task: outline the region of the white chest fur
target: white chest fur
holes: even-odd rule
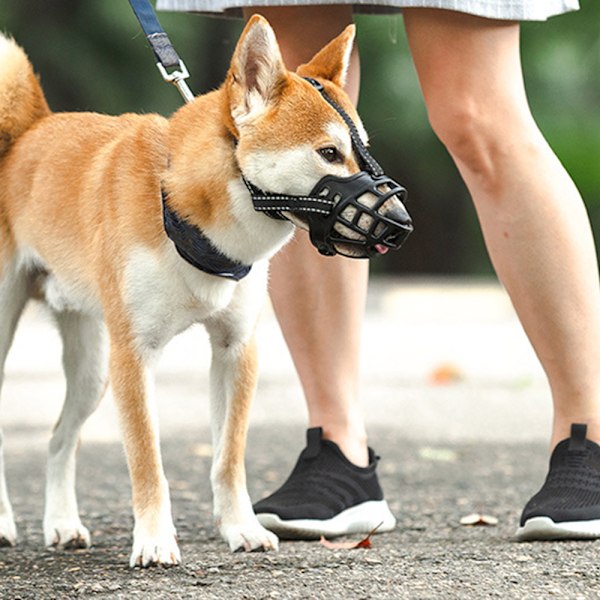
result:
[[[235,312],[236,306],[245,305],[260,306],[265,293],[267,265],[265,261],[256,262],[248,276],[238,283],[201,272],[183,260],[170,242],[166,242],[159,252],[139,247],[130,252],[124,274],[124,294],[138,346],[143,351],[159,350],[173,337],[195,323],[201,323],[226,310]]]

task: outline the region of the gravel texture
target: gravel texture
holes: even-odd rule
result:
[[[119,598],[213,598],[217,599],[316,598],[590,598],[600,597],[600,542],[516,543],[513,537],[521,506],[539,486],[546,471],[546,449],[543,444],[458,443],[435,445],[413,441],[400,444],[393,429],[378,427],[370,435],[382,457],[380,473],[390,506],[399,519],[396,532],[374,536],[371,549],[328,550],[317,542],[282,542],[279,553],[230,554],[212,526],[207,430],[193,434],[188,430],[164,439],[163,448],[184,564],[176,568],[131,569],[127,567],[132,525],[128,477],[120,444],[86,444],[79,453],[79,501],[83,519],[93,533],[93,547],[87,550],[51,551],[44,548],[41,529],[44,454],[38,444],[12,451],[7,457],[9,486],[20,531],[17,548],[0,548],[0,582],[4,599]],[[301,439],[303,432],[295,425],[273,429],[258,427],[251,432],[247,461],[251,496],[258,499],[286,476],[299,451],[289,440]],[[498,518],[498,526],[461,526],[460,518],[473,512],[489,514]],[[40,431],[22,429],[19,435],[39,437]]]

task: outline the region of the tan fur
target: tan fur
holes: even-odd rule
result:
[[[245,477],[239,457],[245,455],[246,439],[246,434],[248,426],[248,416],[257,380],[257,349],[253,339],[243,350],[238,357],[237,376],[235,385],[233,405],[237,410],[226,418],[226,427],[224,433],[223,470],[222,476],[224,481],[234,485],[240,482],[245,483]]]
[[[7,182],[1,195],[14,234],[21,243],[35,248],[47,264],[66,278],[94,288],[97,294],[99,281],[107,277],[106,269],[119,273],[123,251],[132,243],[140,242],[155,247],[162,239],[158,173],[167,165],[164,139],[166,121],[156,116],[124,115],[116,118],[84,113],[80,114],[59,114],[46,117],[22,137],[0,167],[0,180]],[[49,140],[62,140],[60,151]]]
[[[313,58],[309,63],[300,66],[297,70],[299,76],[317,78],[328,81],[339,88],[344,87],[349,61],[349,53],[352,47],[352,43],[355,33],[354,27],[349,26],[338,36],[321,49]],[[346,54],[341,62],[339,56]],[[329,93],[333,87],[329,85],[328,88]]]
[[[341,89],[344,85],[349,56],[343,56],[351,46],[355,33],[355,26],[348,26],[340,35],[327,45],[308,63],[300,66],[296,73],[282,72],[277,86],[271,92],[272,103],[278,103],[278,110],[270,112],[265,116],[267,126],[261,129],[264,135],[253,136],[253,144],[248,150],[269,147],[275,149],[288,149],[290,137],[300,144],[308,144],[316,148],[326,145],[329,140],[323,136],[326,124],[335,121],[343,125],[343,120],[337,112],[324,106],[317,91],[305,85],[300,85],[301,78],[308,77],[319,79],[328,94],[358,123],[359,119],[354,105]],[[231,68],[224,86],[225,93],[229,95],[229,102],[238,103],[242,101],[236,94],[236,56],[234,55]],[[354,173],[358,168],[352,157],[348,157],[348,168]],[[237,130],[228,118],[230,130],[235,134]],[[344,57],[345,62],[340,61],[340,56]]]
[[[278,152],[308,145],[309,160],[319,167],[309,175],[318,180],[327,166],[311,149],[328,144],[328,126],[342,120],[304,80],[285,70],[272,30],[262,17],[253,17],[242,34],[224,84],[218,90],[195,99],[168,119],[155,115],[108,116],[92,113],[50,113],[38,82],[23,51],[13,41],[0,36],[0,165],[0,292],[10,298],[6,274],[11,267],[25,283],[27,294],[58,303],[79,302],[81,306],[65,309],[92,315],[99,313],[106,323],[110,342],[110,375],[120,417],[131,478],[136,523],[132,564],[177,563],[179,559],[147,378],[149,356],[173,335],[195,321],[203,321],[228,342],[214,351],[213,372],[222,396],[210,400],[223,403],[222,422],[216,424],[215,513],[230,547],[251,549],[276,547],[276,538],[261,527],[252,512],[245,487],[244,456],[249,407],[255,390],[257,370],[253,331],[266,278],[264,260],[289,238],[292,227],[254,212],[240,185],[240,163],[260,150],[276,156]],[[237,246],[257,261],[248,279],[236,284],[196,272],[176,254],[163,229],[161,188],[166,192],[171,210],[236,251]],[[352,27],[303,69],[310,76],[333,79],[336,85],[323,80],[329,94],[354,115],[352,104],[337,86],[342,83],[353,33]],[[244,229],[239,212],[241,201],[245,220],[262,229],[256,242],[244,242],[255,233]],[[47,536],[53,541],[52,519],[62,511],[60,498],[51,506]],[[79,433],[61,421],[57,444]],[[77,515],[68,516],[76,531],[74,539],[87,539]],[[20,296],[14,300],[14,319],[22,308]],[[349,172],[359,169],[352,157],[346,157]],[[166,282],[152,279],[156,274],[177,290],[160,288]],[[158,289],[165,293],[153,302],[151,295]],[[88,398],[91,412],[95,398]]]
[[[324,111],[315,100],[320,98],[320,93],[314,88],[298,85],[300,77],[294,74],[290,74],[286,85],[279,91],[281,104],[281,108],[265,117],[267,127],[263,130],[265,135],[258,135],[253,138],[253,145],[249,149],[257,149],[268,146],[278,149],[285,149],[289,147],[289,136],[301,143],[316,148],[327,146],[330,140],[325,134],[327,123],[336,122],[344,126],[343,119],[336,111]],[[357,115],[354,107],[333,86],[325,85],[326,91],[335,100],[351,115]],[[346,166],[351,173],[360,170],[353,156],[346,156]],[[267,131],[272,131],[274,135],[269,135]]]
[[[49,113],[49,109],[27,57],[14,41],[8,38],[0,38],[0,51],[5,55],[0,73],[0,156],[4,153],[14,141],[38,119]]]
[[[163,179],[170,196],[170,205],[182,215],[198,226],[204,226],[222,222],[227,222],[231,219],[227,203],[219,201],[227,197],[226,182],[236,177],[234,139],[222,122],[221,115],[225,112],[229,113],[227,98],[223,98],[223,91],[218,91],[198,98],[194,103],[186,105],[177,112],[170,121],[169,134],[169,148],[171,160],[171,168]],[[201,123],[206,135],[200,140],[193,136],[189,135],[190,127],[200,126],[196,123]]]

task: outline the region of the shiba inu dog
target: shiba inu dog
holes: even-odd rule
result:
[[[257,370],[253,332],[265,295],[268,259],[291,237],[295,225],[306,226],[302,219],[276,220],[254,209],[241,173],[260,188],[287,194],[306,194],[325,175],[349,176],[359,171],[347,127],[341,117],[303,77],[316,79],[363,130],[354,108],[342,89],[354,35],[350,26],[295,74],[285,70],[273,31],[264,18],[250,19],[237,45],[226,80],[219,89],[196,98],[168,119],[155,115],[108,116],[94,113],[51,113],[26,54],[10,38],[0,36],[0,362],[2,368],[19,318],[29,298],[43,300],[53,313],[64,343],[63,359],[67,388],[63,410],[50,441],[44,522],[45,543],[50,546],[88,547],[91,537],[79,517],[75,492],[75,454],[80,428],[98,404],[109,378],[119,413],[132,488],[134,518],[132,566],[180,563],[167,482],[162,468],[150,371],[165,343],[195,322],[203,322],[209,333],[213,352],[210,396],[214,454],[211,476],[216,524],[231,550],[277,549],[278,539],[257,522],[246,488],[243,461],[249,408],[255,389]],[[12,510],[7,494],[0,446],[0,545],[13,545],[17,539]],[[392,197],[384,210],[401,210],[401,200]]]

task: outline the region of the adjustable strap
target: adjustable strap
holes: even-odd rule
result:
[[[179,57],[166,33],[161,26],[149,0],[129,0],[131,6],[158,62],[156,64],[164,80],[175,85],[186,102],[190,102],[195,98],[184,80],[190,76],[184,64]]]
[[[251,265],[240,263],[228,257],[215,247],[210,240],[196,227],[180,216],[168,206],[167,194],[162,189],[163,223],[166,234],[171,240],[180,256],[194,267],[209,274],[234,281],[238,281],[245,277],[251,270]]]
[[[306,77],[304,79],[310,83],[316,90],[320,92],[324,100],[330,104],[339,114],[347,125],[349,129],[353,146],[367,170],[376,177],[384,174],[382,167],[378,164],[368,151],[360,136],[355,124],[351,118],[342,107],[338,104],[326,93],[323,85],[315,79]]]
[[[334,201],[329,199],[313,196],[298,196],[281,194],[269,193],[263,191],[250,182],[242,175],[243,180],[252,198],[254,209],[261,212],[265,212],[269,216],[277,219],[286,220],[280,211],[303,212],[309,212],[329,215],[334,205]]]

